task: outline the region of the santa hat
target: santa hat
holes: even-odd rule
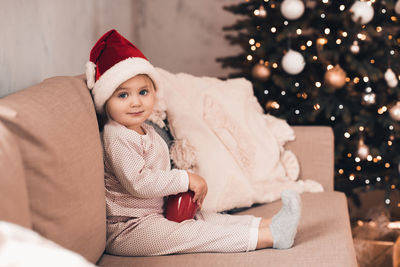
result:
[[[86,70],[87,86],[92,92],[96,109],[100,113],[104,112],[104,104],[113,93],[117,87],[129,79],[139,74],[146,74],[151,78],[155,86],[157,98],[162,99],[162,91],[160,79],[158,72],[138,48],[113,29],[103,35],[97,42],[92,49],[90,55],[90,61],[86,63]]]

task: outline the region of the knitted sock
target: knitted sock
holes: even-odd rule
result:
[[[301,213],[301,200],[299,195],[296,191],[290,190],[286,190],[281,193],[281,197],[283,205],[281,209],[277,214],[272,217],[271,223],[269,227],[272,235],[273,241],[273,248],[282,249],[287,249],[292,247],[297,230],[297,228]]]

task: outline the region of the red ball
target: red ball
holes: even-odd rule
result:
[[[190,191],[186,192],[180,193],[176,195],[172,195],[168,197],[166,209],[166,219],[177,222],[181,222],[186,220],[193,219],[197,211],[198,207],[197,203],[193,203],[194,192]]]

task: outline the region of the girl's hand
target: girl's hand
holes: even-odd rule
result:
[[[188,172],[189,180],[189,190],[193,191],[194,195],[193,202],[196,202],[200,209],[206,195],[208,191],[208,187],[206,182],[205,179],[200,176],[193,173]]]

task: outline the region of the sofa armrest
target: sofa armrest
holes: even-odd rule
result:
[[[321,183],[325,191],[334,191],[334,137],[332,129],[327,126],[292,126],[295,132],[296,140],[287,143],[286,148],[291,151],[297,156],[300,166],[300,179],[311,179]]]

